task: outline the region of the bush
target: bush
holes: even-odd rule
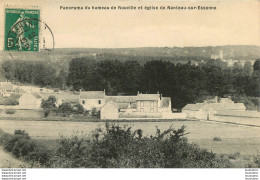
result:
[[[25,131],[17,130],[15,131],[14,135],[1,135],[0,142],[6,150],[13,153],[16,157],[20,157],[34,164],[38,164],[41,166],[59,168],[139,168],[203,168],[230,167],[230,163],[228,159],[217,157],[215,154],[204,149],[199,148],[196,144],[190,144],[185,137],[185,126],[176,130],[171,127],[165,131],[157,130],[155,135],[150,137],[144,136],[142,130],[140,129],[133,131],[127,126],[121,127],[117,125],[107,123],[105,129],[98,128],[88,136],[83,136],[75,135],[69,138],[61,137],[58,141],[57,147],[51,150],[31,139],[29,135]]]
[[[73,105],[73,110],[75,114],[84,114],[85,111],[83,106],[81,104],[77,103],[78,104]]]
[[[44,117],[47,118],[49,116],[50,112],[50,110],[48,109],[46,109],[42,112],[44,113]]]
[[[221,141],[223,140],[219,137],[215,137],[214,136],[213,141]]]
[[[184,168],[229,167],[229,161],[215,156],[215,154],[204,149],[200,149],[196,144],[190,144],[184,136],[186,134],[184,126],[177,130],[170,128],[168,130],[161,132],[158,128],[155,136],[143,137],[142,130],[131,131],[131,127],[122,127],[115,125],[106,124],[106,130],[98,129],[87,138],[85,137],[74,136],[70,138],[62,138],[60,139],[53,167],[77,168],[81,167],[104,168],[118,168],[122,167],[127,168]]]
[[[37,145],[37,143],[30,138],[29,134],[24,131],[20,130],[15,130],[14,135],[4,134],[2,135],[0,139],[0,143],[3,145],[5,150],[12,153],[15,157],[19,158],[23,158],[28,161],[32,162],[33,164],[37,163],[42,166],[48,167],[50,164],[51,154],[50,150],[49,150],[43,146]]]
[[[62,113],[64,117],[69,116],[70,116],[70,115],[73,111],[73,109],[70,103],[64,102],[66,103],[62,103],[59,107],[59,112],[61,112]]]
[[[17,105],[19,104],[18,99],[16,96],[12,95],[9,97],[7,97],[2,99],[3,103],[2,104],[7,106],[10,105],[12,106]]]
[[[233,159],[234,160],[238,158],[239,156],[240,158],[240,152],[236,152],[228,155],[229,159]]]
[[[44,117],[48,117],[48,115],[49,115],[51,111],[55,110],[56,106],[56,104],[57,100],[55,96],[51,95],[52,96],[49,96],[47,100],[42,100],[41,104],[41,108],[42,107],[44,111],[43,110],[44,116]]]
[[[10,115],[15,114],[16,111],[13,109],[7,109],[6,108],[5,113]]]
[[[260,154],[258,152],[258,154],[254,156],[254,163],[258,166],[256,167],[260,168]]]

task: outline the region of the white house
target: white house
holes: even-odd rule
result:
[[[160,98],[160,94],[137,94],[137,99],[136,97],[137,105],[137,112],[156,113],[159,112],[160,104],[161,106]]]
[[[30,92],[28,93],[29,92],[25,93],[19,98],[19,107],[22,109],[41,109],[41,103],[44,98],[40,93],[36,92]]]
[[[100,118],[103,119],[118,119],[119,114],[118,110],[119,112],[119,108],[118,106],[115,102],[111,101],[107,102],[104,106],[101,107],[100,114]]]
[[[186,116],[189,118],[203,119],[207,119],[209,120],[213,118],[217,112],[225,111],[229,111],[238,112],[245,111],[246,109],[245,105],[242,103],[235,103],[230,99],[232,98],[221,98],[219,102],[217,99],[219,98],[215,97],[216,101],[215,102],[207,101],[203,102],[205,103],[187,104],[182,110],[182,112],[186,113]]]
[[[105,102],[113,101],[114,102],[118,105],[120,113],[121,112],[129,112],[136,111],[136,97],[138,96],[105,96]]]
[[[104,106],[105,102],[105,91],[80,91],[79,102],[86,110],[93,110],[91,109],[96,108],[98,110],[100,110],[101,107]]]
[[[188,118],[193,118],[202,119],[206,118],[204,116],[205,113],[203,109],[202,109],[205,105],[206,107],[206,103],[197,103],[195,104],[187,104],[183,109],[182,107],[182,112],[185,113]]]

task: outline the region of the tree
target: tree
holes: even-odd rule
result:
[[[9,80],[13,80],[14,79],[15,71],[15,63],[12,61],[4,61],[2,64],[2,70],[3,68],[5,78]]]
[[[258,71],[259,73],[260,69],[260,58],[258,59],[256,59],[255,63],[254,61],[253,69],[254,71]]]
[[[48,117],[49,113],[53,110],[55,109],[56,105],[56,97],[51,95],[52,96],[49,96],[47,100],[42,100],[41,107],[43,108],[44,112],[44,117]]]
[[[41,107],[43,108],[44,112],[44,117],[48,117],[48,116],[50,112],[53,108],[53,106],[51,102],[47,100],[42,100]]]
[[[56,104],[57,100],[55,96],[51,95],[52,96],[49,96],[47,100],[51,103],[53,107],[56,107]]]
[[[62,103],[59,107],[59,112],[61,112],[65,118],[66,115],[67,116],[69,116],[73,111],[73,109],[70,103],[66,102]]]
[[[75,114],[84,114],[85,111],[83,106],[81,104],[77,103],[78,104],[73,105],[73,109]]]
[[[253,67],[250,61],[246,61],[246,63],[244,65],[243,70],[243,74],[247,76],[251,76],[251,75],[253,71]]]
[[[240,73],[241,73],[241,72],[243,68],[242,69],[242,64],[239,62],[235,62],[233,65],[232,69],[233,73],[238,73],[236,74]]]
[[[68,74],[65,70],[61,69],[63,70],[60,70],[59,74],[56,79],[55,82],[55,87],[59,88],[64,90],[66,86],[67,82],[67,78]]]

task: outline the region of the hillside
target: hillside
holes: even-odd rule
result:
[[[50,52],[49,51],[31,52],[8,52],[0,51],[0,62],[6,60],[17,59],[21,60],[36,61],[42,61],[48,64],[52,64],[58,70],[62,69],[67,70],[71,59],[76,58],[87,57],[98,61],[107,60],[117,60],[121,61],[134,60],[139,62],[142,64],[148,61],[154,60],[158,60],[169,61],[175,63],[185,63],[192,60],[196,61],[200,61],[202,60],[206,61],[210,59],[212,54],[218,54],[221,49],[224,59],[247,60],[254,60],[260,57],[260,46],[255,46],[239,45],[240,46],[231,45],[229,46],[218,46],[196,47],[154,47],[132,48],[103,49],[93,48],[55,48],[55,50]],[[12,56],[11,58],[10,53]]]

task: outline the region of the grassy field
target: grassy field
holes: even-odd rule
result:
[[[186,136],[190,142],[197,143],[200,147],[208,149],[217,154],[225,154],[240,153],[240,155],[256,155],[260,150],[260,127],[251,127],[228,124],[223,124],[211,122],[195,121],[176,121],[174,122],[120,122],[119,125],[131,126],[133,130],[142,129],[144,135],[150,136],[155,134],[156,130],[156,125],[161,131],[165,130],[171,126],[176,129],[180,128],[182,125],[186,125],[186,131],[190,133]],[[90,133],[98,127],[104,127],[105,123],[103,122],[82,122],[40,121],[26,121],[4,120],[0,120],[0,129],[7,133],[13,133],[17,129],[24,130],[29,133],[32,138],[54,147],[55,145],[55,140],[62,136],[66,137],[77,134],[80,135],[85,135]],[[213,141],[213,137],[219,137],[222,141]]]
[[[2,147],[0,147],[0,168],[27,168],[31,167],[25,162],[15,159],[11,154],[4,151]]]

